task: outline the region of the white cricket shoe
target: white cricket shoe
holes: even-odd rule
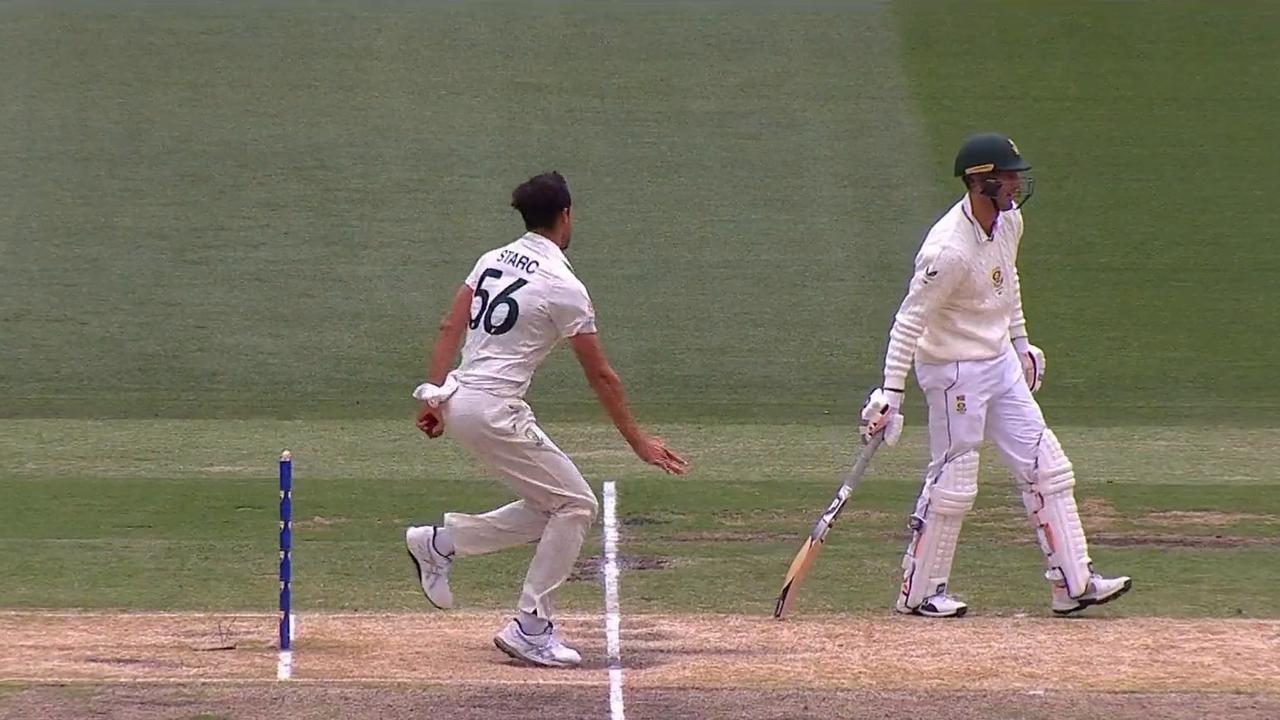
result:
[[[916,608],[911,608],[906,605],[904,596],[899,595],[895,609],[898,613],[936,618],[963,617],[967,611],[967,604],[944,592],[940,592],[927,598]]]
[[[448,572],[452,563],[452,553],[446,555],[438,550],[436,546],[437,527],[432,526],[408,527],[405,537],[407,550],[418,574],[423,592],[430,603],[437,608],[442,610],[452,608],[453,598],[448,580]]]
[[[512,658],[534,665],[545,667],[565,668],[576,667],[581,663],[581,656],[577,651],[563,644],[550,623],[542,633],[531,635],[525,633],[516,619],[512,619],[494,638],[494,642],[497,647]]]
[[[1083,609],[1089,606],[1104,604],[1119,597],[1132,588],[1132,581],[1130,577],[1124,576],[1113,578],[1106,578],[1093,572],[1087,591],[1076,599],[1069,595],[1065,584],[1055,582],[1052,586],[1051,610],[1057,615],[1066,615]]]

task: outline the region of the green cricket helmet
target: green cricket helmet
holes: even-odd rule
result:
[[[981,176],[975,186],[981,194],[991,199],[994,205],[1000,192],[1001,182],[989,174],[1003,171],[1023,173],[1030,170],[1031,166],[1024,160],[1016,144],[1009,137],[996,133],[984,133],[968,137],[961,146],[955,160],[955,176],[964,178],[967,187],[971,176]],[[1013,207],[1022,208],[1034,193],[1035,180],[1029,176],[1020,175],[1018,188],[1013,199]]]
[[[960,177],[991,172],[1006,171],[1025,172],[1032,168],[1023,158],[1016,144],[1009,137],[996,133],[984,133],[968,137],[961,146],[956,156],[954,172],[956,177]]]

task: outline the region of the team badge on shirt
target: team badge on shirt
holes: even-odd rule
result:
[[[1004,275],[1002,270],[998,267],[992,269],[991,278],[995,292],[998,295],[1002,294],[1004,289]]]
[[[967,411],[967,403],[965,395],[956,395],[955,412],[958,414],[965,414]]]

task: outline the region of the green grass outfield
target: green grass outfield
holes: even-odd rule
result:
[[[1029,208],[1022,266],[1033,339],[1048,350],[1052,378],[1043,400],[1057,422],[1201,424],[1207,414],[1253,425],[1280,422],[1269,366],[1277,323],[1271,307],[1280,273],[1280,250],[1269,236],[1279,221],[1280,168],[1262,161],[1280,101],[1273,91],[1280,8],[1268,3],[645,2],[224,3],[195,5],[136,1],[119,3],[61,2],[0,6],[0,158],[1,415],[12,417],[385,417],[400,412],[419,375],[427,334],[476,255],[519,232],[506,195],[517,182],[546,167],[564,170],[578,195],[575,266],[595,295],[604,339],[643,411],[670,420],[842,421],[876,378],[888,325],[924,230],[957,194],[949,160],[964,134],[998,127],[1016,137],[1036,168],[1040,190]],[[532,398],[543,411],[598,419],[574,368],[560,358],[539,379]]]
[[[508,496],[450,444],[427,444],[406,431],[406,421],[4,421],[0,458],[0,493],[9,500],[0,511],[0,550],[6,582],[0,589],[0,606],[127,608],[267,609],[274,603],[276,483],[272,435],[288,438],[295,453],[295,601],[305,610],[425,608],[401,541],[405,524],[435,521],[444,510],[484,511]],[[687,479],[666,478],[636,463],[611,431],[591,424],[549,425],[549,430],[592,478],[617,477],[624,558],[623,601],[628,611],[770,611],[783,573],[812,521],[830,498],[846,438],[835,428],[749,425],[675,425],[662,428],[698,458],[696,472]],[[1237,430],[1210,437],[1179,430],[1144,429],[1063,432],[1081,476],[1079,494],[1099,567],[1139,578],[1132,600],[1106,610],[1116,614],[1272,616],[1280,569],[1273,561],[1280,529],[1280,496],[1255,474],[1280,436],[1275,430]],[[813,610],[884,611],[899,582],[898,561],[908,536],[905,523],[923,450],[918,432],[906,444],[880,453],[807,584],[802,607]],[[1039,576],[1040,558],[1010,479],[992,464],[985,470],[978,504],[964,531],[954,585],[982,612],[1047,612],[1047,588]],[[464,560],[456,567],[455,590],[465,607],[502,607],[511,603],[531,553],[516,551]],[[576,610],[599,607],[597,580],[590,573],[567,586],[563,604]]]
[[[607,426],[565,351],[536,380],[530,402],[593,479],[620,478],[625,551],[659,567],[623,575],[627,609],[767,612],[786,564],[847,462],[857,404],[877,377],[889,321],[925,228],[957,195],[949,160],[965,133],[992,128],[1012,134],[1037,170],[1020,265],[1033,339],[1050,355],[1044,405],[1081,474],[1080,494],[1100,567],[1137,576],[1135,595],[1103,613],[1274,616],[1277,478],[1270,472],[1280,415],[1269,359],[1276,355],[1280,169],[1269,162],[1280,7],[1261,2],[309,2],[0,3],[0,421],[0,606],[267,609],[274,605],[274,457],[286,445],[298,453],[297,603],[302,610],[419,607],[398,542],[403,522],[506,499],[447,443],[424,446],[407,419],[434,321],[477,255],[520,231],[506,193],[530,173],[558,167],[576,190],[574,264],[596,299],[604,340],[642,417],[695,459],[695,474],[679,481],[645,473]],[[881,612],[891,600],[922,453],[917,444],[882,455],[806,588],[805,608]],[[978,511],[965,528],[955,586],[982,612],[1045,612],[1038,557],[1007,478],[988,462]],[[458,594],[468,606],[503,607],[514,597],[527,552],[460,564]],[[570,583],[566,606],[596,607],[594,584]],[[907,417],[916,444],[924,413],[914,393]]]

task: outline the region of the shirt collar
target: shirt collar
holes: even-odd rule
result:
[[[997,215],[996,221],[991,235],[989,237],[974,215],[970,196],[967,192],[963,197],[960,204],[962,213],[976,233],[979,242],[989,242],[994,240],[994,235],[999,231],[999,216]]]
[[[572,266],[562,249],[555,243],[546,237],[533,231],[528,231],[520,239],[535,247],[540,251],[562,262],[572,271]]]

